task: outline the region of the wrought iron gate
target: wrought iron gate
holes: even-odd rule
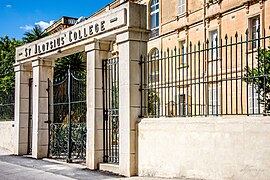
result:
[[[86,90],[86,80],[85,75],[74,72],[69,71],[65,76],[57,77],[54,80],[53,85],[48,89],[53,89],[53,98],[49,95],[50,112],[49,117],[53,118],[52,119],[49,124],[50,137],[49,138],[49,157],[67,159],[68,163],[74,160],[85,160],[86,156]]]
[[[103,61],[102,65],[102,69],[103,73],[102,72],[103,95],[103,148],[103,161],[106,163],[119,163],[119,106],[119,71],[119,67],[118,63],[120,58],[111,58]]]
[[[28,119],[28,134],[27,153],[28,155],[32,154],[32,136],[33,122],[32,118],[33,108],[33,80],[31,77],[29,80],[29,102],[28,106],[29,110]]]

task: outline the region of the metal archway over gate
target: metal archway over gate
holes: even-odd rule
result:
[[[50,112],[49,129],[49,149],[48,156],[52,158],[65,159],[69,162],[76,160],[85,160],[86,158],[86,94],[86,81],[85,74],[78,73],[69,71],[68,69],[68,73],[60,77],[55,77],[53,83],[49,81],[49,89],[54,91],[52,92],[49,91],[49,108]]]

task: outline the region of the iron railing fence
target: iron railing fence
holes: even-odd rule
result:
[[[53,88],[53,93],[49,92],[49,107],[50,111],[49,115],[50,119],[49,129],[50,133],[49,142],[49,156],[53,158],[61,158],[65,159],[69,162],[76,160],[86,160],[86,108],[86,79],[85,74],[80,73],[69,70],[67,74],[59,77],[55,77],[53,83],[49,89]]]
[[[115,57],[103,61],[102,66],[102,78],[103,100],[103,162],[108,163],[114,163],[119,164],[119,58]]]
[[[15,96],[14,89],[12,91],[7,94],[6,92],[0,92],[0,121],[14,121],[14,106]]]
[[[207,40],[205,43],[199,42],[195,44],[188,42],[187,45],[180,48],[169,49],[141,58],[141,113],[142,117],[179,117],[231,115],[268,115],[270,108],[270,51],[267,47],[269,44],[270,36],[261,36],[258,30],[256,38],[251,38],[251,34],[247,31],[243,36],[237,33],[232,37],[225,36],[224,39],[215,38],[211,41]]]

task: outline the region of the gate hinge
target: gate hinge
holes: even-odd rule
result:
[[[44,121],[44,123],[51,123],[53,121],[47,120],[49,121]]]

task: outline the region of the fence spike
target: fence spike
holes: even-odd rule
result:
[[[247,27],[245,34],[248,35],[249,33],[249,31]]]

